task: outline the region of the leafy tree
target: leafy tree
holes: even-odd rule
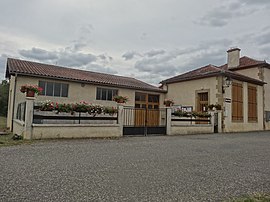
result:
[[[2,80],[2,81],[0,85],[0,116],[7,116],[8,104],[9,88],[9,84],[7,80]]]

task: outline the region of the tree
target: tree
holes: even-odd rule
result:
[[[7,116],[8,105],[9,89],[9,84],[7,80],[2,80],[2,81],[0,85],[0,116]]]

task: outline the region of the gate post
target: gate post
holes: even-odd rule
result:
[[[34,102],[35,98],[33,97],[26,97],[26,101],[25,116],[24,135],[23,133],[24,139],[31,140],[32,138],[32,126],[33,120],[34,106]]]
[[[118,122],[120,130],[120,136],[123,136],[123,131],[124,117],[124,107],[121,105],[119,105],[118,108]]]
[[[169,106],[167,109],[166,107],[166,135],[171,135],[171,118],[172,110]]]
[[[212,111],[210,113],[211,117],[210,118],[210,123],[212,126],[212,133],[215,133],[215,127],[217,123],[216,122],[215,117],[215,113],[216,112]]]

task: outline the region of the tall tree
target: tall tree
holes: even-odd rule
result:
[[[0,116],[7,116],[8,104],[9,88],[9,84],[7,80],[2,80],[2,81],[0,85]]]

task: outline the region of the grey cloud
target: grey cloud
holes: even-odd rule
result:
[[[147,57],[152,57],[158,55],[166,53],[165,52],[165,50],[151,50],[145,53],[145,55],[149,56]]]
[[[45,60],[54,60],[58,58],[57,54],[55,52],[51,52],[41,49],[33,47],[31,50],[19,50],[19,54],[27,58],[32,58],[38,60],[44,61]]]
[[[148,34],[144,32],[144,33],[141,34],[140,39],[142,40],[146,40],[148,36]]]
[[[177,66],[173,63],[174,59],[175,59],[182,54],[183,54],[184,51],[182,50],[173,50],[175,51],[168,52],[161,55],[157,54],[156,53],[155,57],[149,57],[145,56],[145,57],[137,61],[136,62],[134,66],[136,69],[142,72],[147,72],[153,74],[159,74],[168,76],[174,74],[177,70]]]
[[[192,55],[189,60],[188,64],[182,67],[182,70],[186,70],[185,71],[189,70],[194,69],[205,66],[209,64],[215,65],[218,66],[226,63],[226,49],[216,49],[218,50],[213,50],[209,51],[205,50],[197,54]]]
[[[107,61],[112,61],[113,59],[114,58],[106,54],[102,54],[100,55],[96,56],[102,60]]]
[[[260,45],[262,45],[269,44],[270,42],[270,30],[267,32],[262,34],[257,37],[255,38],[257,38],[256,42]]]
[[[259,8],[256,8],[251,6],[247,6],[245,1],[236,1],[229,3],[229,4],[218,7],[215,8],[209,11],[206,15],[202,17],[199,21],[195,22],[196,24],[207,25],[214,27],[221,27],[225,26],[229,23],[231,19],[236,18],[243,17],[251,14],[259,10]]]
[[[112,74],[116,74],[119,73],[110,67],[102,66],[98,64],[90,64],[84,69],[91,71],[99,72],[103,73]]]
[[[270,4],[270,1],[268,0],[241,0],[239,1],[247,4],[256,5],[261,5],[265,6]]]
[[[140,56],[140,54],[138,52],[134,51],[129,51],[125,53],[121,56],[126,60],[130,60],[134,58],[136,56]]]
[[[76,67],[80,67],[88,64],[92,62],[96,61],[96,56],[95,56],[91,54],[78,53],[60,52],[59,57],[57,61],[59,65],[70,66]]]
[[[94,61],[96,61],[96,56],[92,55],[93,54],[88,54],[76,52],[72,50],[71,52],[69,48],[68,48],[58,51],[49,51],[37,48],[33,48],[29,50],[19,50],[20,55],[25,56],[23,57],[28,58],[44,62],[47,62],[56,63],[60,65],[69,66],[73,66],[78,67],[86,65]]]
[[[144,77],[138,76],[149,83],[157,83],[163,80],[176,75],[210,64],[217,65],[217,66],[226,63],[226,52],[227,48],[220,48],[225,45],[230,44],[230,41],[225,39],[221,39],[216,41],[206,42],[201,44],[197,46],[181,50],[176,49],[172,51],[167,52],[162,55],[157,55],[153,57],[147,57],[146,55],[135,63],[134,68],[138,70]]]

